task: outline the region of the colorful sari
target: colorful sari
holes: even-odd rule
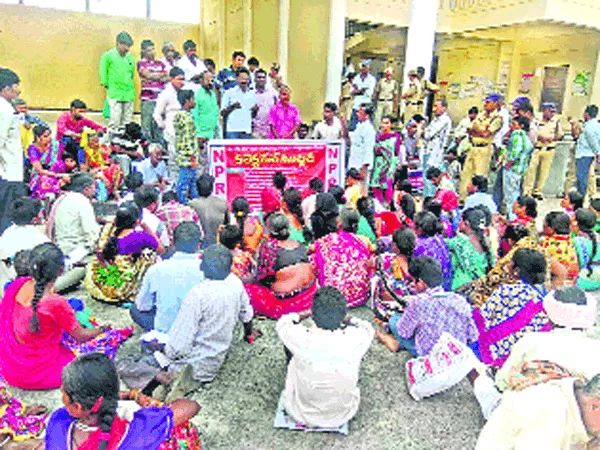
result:
[[[369,297],[370,291],[370,279],[371,271],[369,267],[369,261],[371,254],[366,244],[353,234],[345,231],[340,231],[328,234],[314,242],[314,252],[311,258],[320,286],[331,286],[336,288],[345,296],[349,309],[365,304]]]
[[[398,162],[398,156],[400,152],[400,148],[402,141],[400,134],[394,132],[392,133],[379,134],[376,139],[374,165],[371,180],[371,187],[389,191],[390,196],[395,173]],[[389,202],[390,197],[386,196]]]
[[[0,435],[10,435],[13,442],[18,442],[38,437],[43,432],[48,417],[46,414],[38,415],[25,415],[26,409],[25,405],[19,400],[8,392],[6,386],[0,382]]]
[[[373,298],[373,307],[376,319],[381,322],[387,322],[393,314],[403,311],[406,300],[406,298],[412,294],[409,288],[412,278],[402,267],[399,263],[397,255],[390,253],[385,253],[378,256],[377,261],[377,266],[374,283]],[[388,301],[392,299],[392,304]]]
[[[415,250],[413,255],[415,258],[421,256],[429,256],[437,260],[441,264],[444,280],[443,286],[446,291],[451,291],[452,279],[452,261],[446,241],[439,235],[439,234],[433,237],[423,236],[417,236]]]
[[[237,249],[232,252],[233,258],[231,272],[238,277],[243,280],[248,277],[252,275],[253,268],[256,264],[253,257],[251,252],[250,252]]]
[[[46,175],[41,175],[31,166],[31,173],[29,185],[31,192],[31,196],[38,199],[43,200],[49,195],[60,195],[60,181],[58,178]],[[61,157],[62,153],[54,139],[47,150],[42,153],[39,148],[32,143],[28,149],[28,158],[30,162],[39,162],[45,170],[49,170]]]
[[[544,236],[541,240],[539,244],[541,248],[545,248],[553,259],[561,263],[567,271],[568,277],[567,283],[574,284],[579,276],[579,263],[577,253],[571,237],[571,235],[554,235],[552,236]]]
[[[543,300],[548,291],[544,286],[534,286],[520,281],[516,284],[499,286],[481,307],[473,311],[473,316],[480,335],[479,342],[479,351],[482,361],[486,364],[501,367],[508,357],[514,344],[527,332],[545,332],[551,330],[551,325],[543,307]]]
[[[477,251],[466,234],[459,233],[456,237],[447,240],[448,248],[451,256],[453,275],[451,290],[455,290],[470,282],[478,279],[486,274],[488,266],[486,255]]]
[[[93,132],[85,131],[82,136],[80,144],[84,151],[90,167],[103,182],[108,194],[112,194],[120,188],[124,180],[124,174],[120,165],[114,160],[110,158],[112,151],[109,145],[100,145],[92,147],[89,141]]]
[[[592,240],[586,236],[575,236],[573,241],[578,258],[580,270],[579,275],[576,282],[577,286],[586,291],[594,291],[600,289],[600,244],[597,237],[597,244],[596,253],[592,256],[593,248]],[[587,268],[591,259],[591,265],[590,267],[591,271]]]

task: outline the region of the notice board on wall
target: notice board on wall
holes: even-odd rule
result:
[[[542,88],[540,107],[541,110],[541,104],[551,102],[556,104],[558,113],[562,113],[564,100],[566,90],[569,67],[569,65],[562,66],[544,67],[544,76]]]

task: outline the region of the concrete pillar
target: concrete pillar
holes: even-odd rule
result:
[[[595,69],[592,83],[591,92],[590,104],[600,105],[600,50],[597,55],[596,61],[596,65]]]
[[[345,41],[345,23],[347,0],[330,0],[330,7],[329,34],[328,46],[327,69],[326,100],[328,102],[338,103],[341,92],[341,74],[343,70]]]
[[[279,74],[287,84],[288,76],[289,40],[290,9],[290,0],[279,0],[279,37],[278,58],[278,62],[280,66],[280,70]]]
[[[243,0],[243,12],[244,24],[243,39],[244,41],[243,50],[248,59],[252,56],[253,28],[253,15],[252,0]]]

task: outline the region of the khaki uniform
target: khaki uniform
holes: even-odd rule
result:
[[[404,120],[405,124],[412,119],[413,116],[417,114],[423,114],[423,102],[421,86],[420,82],[416,79],[409,82],[409,87],[406,93],[404,113]]]
[[[493,143],[495,135],[500,129],[503,123],[502,119],[497,110],[489,114],[485,111],[481,111],[471,125],[471,130],[483,131],[488,129],[490,136],[485,138],[481,137],[471,136],[472,147],[468,153],[461,173],[460,196],[463,201],[466,197],[468,184],[474,175],[482,175],[487,177],[489,171],[491,158],[493,154]]]
[[[340,112],[347,122],[349,122],[351,118],[353,107],[353,97],[351,93],[352,84],[349,82],[345,82],[342,87],[341,95],[340,108]]]
[[[396,116],[397,112],[394,109],[394,99],[398,94],[399,87],[397,81],[392,79],[388,81],[386,78],[382,78],[378,83],[376,90],[378,96],[376,99],[377,103],[377,107],[375,115],[375,122],[374,124],[376,128],[380,125],[382,118],[386,116]]]
[[[523,181],[523,195],[541,195],[551,169],[552,164],[555,152],[556,142],[560,140],[565,135],[559,117],[555,115],[548,121],[540,120],[537,124],[537,134],[538,138],[531,159],[529,166]],[[553,139],[553,142],[541,142],[539,138]]]
[[[437,93],[440,89],[440,87],[429,80],[427,79],[422,79],[420,80],[421,88],[421,98],[423,102],[424,102],[427,96],[431,93]]]

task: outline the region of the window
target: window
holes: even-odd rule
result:
[[[116,16],[121,16],[139,18],[146,18],[146,0],[90,0],[90,11],[94,13],[108,14]]]
[[[151,0],[150,14],[150,18],[154,20],[196,24],[200,24],[200,4],[201,0]]]
[[[85,11],[86,5],[86,0],[24,0],[24,5],[58,9],[76,11]]]

